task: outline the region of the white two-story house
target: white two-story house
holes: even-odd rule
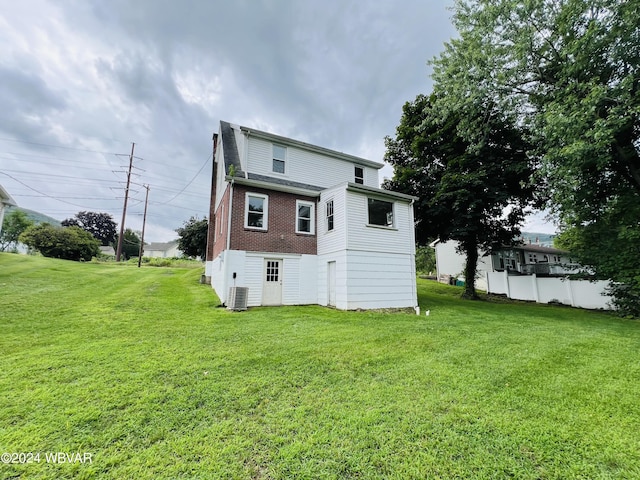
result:
[[[214,134],[214,160],[205,275],[222,301],[226,304],[231,287],[248,287],[248,306],[271,305],[319,304],[344,309],[400,308],[417,307],[413,205],[414,197],[378,188],[378,171],[383,164],[265,132],[220,121],[219,133]]]

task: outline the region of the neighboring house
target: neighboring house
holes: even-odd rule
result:
[[[178,241],[174,241],[170,242],[162,243],[157,242],[148,244],[143,247],[143,257],[160,258],[167,258],[182,257],[183,253],[178,249]]]
[[[4,219],[5,212],[5,208],[11,206],[15,206],[16,204],[15,200],[11,196],[0,184],[0,232],[1,232]]]
[[[110,256],[114,256],[117,254],[116,253],[115,249],[111,246],[99,246],[100,251],[103,255]]]
[[[318,304],[344,309],[359,309],[417,307],[414,234],[413,197],[378,188],[378,171],[383,164],[257,130],[221,122],[219,133],[214,135],[214,159],[205,274],[223,303],[227,302],[231,286],[248,287],[248,306],[271,305]]]
[[[573,260],[568,252],[550,247],[533,244],[523,244],[514,246],[505,246],[489,255],[484,252],[479,252],[477,271],[476,288],[487,290],[487,273],[505,271],[510,275],[564,276],[578,271],[579,267]],[[447,282],[450,278],[463,280],[466,257],[456,251],[458,243],[454,241],[441,242],[437,240],[430,245],[435,248],[436,258],[437,276],[440,281]]]

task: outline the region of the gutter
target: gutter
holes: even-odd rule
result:
[[[249,186],[288,193],[291,193],[311,197],[320,197],[320,191],[285,185],[239,177],[233,177],[227,176],[226,180],[232,183],[235,181],[240,185],[244,185]]]

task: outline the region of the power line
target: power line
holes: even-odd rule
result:
[[[192,179],[188,182],[186,186],[181,190],[173,197],[169,200],[165,202],[158,203],[158,205],[164,205],[168,204],[183,193],[193,182],[208,163],[211,158],[212,158],[212,154],[210,154],[206,161],[204,163]]]
[[[72,147],[57,145],[20,140],[6,138],[0,137],[0,140],[18,143],[22,143],[31,145],[51,147],[54,148],[58,148],[77,151],[83,152],[100,154],[109,155],[116,154],[112,152],[96,151],[96,150],[83,149]]]
[[[87,207],[63,200],[47,194],[36,189],[30,186],[18,179],[4,172],[0,172],[0,173],[10,178],[31,190],[46,197],[50,198],[54,200],[74,206],[82,208],[87,208]]]

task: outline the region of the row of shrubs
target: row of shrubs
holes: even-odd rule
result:
[[[202,261],[181,257],[162,258],[152,257],[142,257],[141,264],[154,267],[170,267],[189,268],[202,267]],[[109,255],[101,254],[93,258],[92,262],[97,263],[108,263],[115,262],[115,256]],[[128,264],[138,264],[138,257],[132,257],[125,262]]]

